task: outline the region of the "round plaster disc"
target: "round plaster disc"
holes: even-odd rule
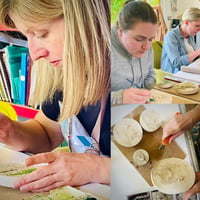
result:
[[[151,98],[154,100],[147,103],[151,104],[171,104],[173,100],[172,95],[162,92],[155,90],[151,90]]]
[[[172,87],[174,85],[170,82],[164,82],[157,85],[161,88],[167,89]]]
[[[168,158],[161,160],[155,164],[151,171],[151,179],[153,184],[157,187],[160,192],[168,194],[175,194],[182,193],[186,191],[194,184],[195,180],[195,173],[193,169],[189,164],[189,163],[181,159],[177,158]]]
[[[147,164],[149,160],[149,155],[147,151],[143,149],[139,149],[135,151],[133,155],[133,161],[137,166],[138,164],[138,166]]]
[[[176,84],[176,87],[175,87],[178,93],[183,94],[194,94],[198,92],[199,90],[198,84],[191,82],[184,82]]]
[[[150,109],[147,109],[143,111],[140,115],[140,116],[139,120],[142,127],[145,131],[149,132],[153,132],[157,130],[161,125],[160,114],[158,113],[154,110]]]
[[[121,145],[127,147],[129,147],[137,145],[141,140],[143,136],[143,132],[141,127],[139,123],[135,120],[130,118],[123,118],[117,123],[115,125],[113,129],[113,134],[117,142]]]

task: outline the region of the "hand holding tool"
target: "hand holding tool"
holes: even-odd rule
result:
[[[169,141],[172,136],[173,135],[171,135],[167,137],[163,140],[162,141],[160,147],[159,145],[159,150],[164,149],[166,145],[169,145]],[[176,113],[175,115],[179,115],[181,113],[177,112]]]
[[[159,150],[164,149],[167,144],[168,146],[169,142],[169,141],[171,137],[171,135],[167,137],[163,140],[162,141],[161,145],[159,146]]]

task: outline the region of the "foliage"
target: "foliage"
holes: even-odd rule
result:
[[[123,3],[127,0],[111,0],[111,24],[114,24],[116,21],[121,8],[123,5]]]
[[[116,21],[121,8],[122,8],[123,4],[126,0],[111,0],[111,24],[114,24]],[[154,7],[154,6],[158,6],[159,4],[159,0],[147,0],[147,1],[150,5]]]
[[[148,2],[151,6],[155,7],[153,6],[158,6],[159,4],[159,0],[147,0],[147,4]]]

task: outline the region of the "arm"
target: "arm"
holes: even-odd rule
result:
[[[118,105],[123,104],[123,90],[118,90],[120,91],[112,91],[111,94],[111,105]]]
[[[155,86],[156,82],[155,73],[153,69],[150,69],[149,72],[148,76],[146,77],[144,81],[145,83],[145,88],[150,89],[151,89]]]
[[[185,66],[189,64],[189,62],[187,52],[185,48],[185,46],[183,42],[179,37],[177,34],[179,34],[172,29],[172,30],[167,33],[165,37],[164,43],[163,44],[163,48],[169,59],[172,65],[176,68],[181,68],[179,67],[183,65]]]
[[[145,88],[150,89],[152,89],[156,83],[156,80],[154,68],[154,60],[153,49],[152,47],[148,50],[148,54],[145,60],[141,62],[143,62],[145,63],[142,63],[143,69],[143,71],[147,71],[147,74],[145,78],[144,76],[144,84]],[[149,66],[149,68],[146,67]]]
[[[188,59],[190,63],[194,61],[194,59],[198,57],[199,55],[200,57],[200,49],[198,49],[188,54]]]
[[[0,114],[0,142],[1,142],[10,146],[19,151],[26,151],[30,152],[35,153],[52,150],[55,147],[59,145],[62,141],[63,140],[59,123],[53,121],[49,119],[44,115],[42,111],[39,111],[39,112],[34,119],[25,121],[23,122],[17,121],[13,121],[8,118],[4,115]]]
[[[28,166],[41,163],[48,163],[48,165],[37,167],[37,170],[29,174],[24,176],[15,183],[15,187],[23,191],[41,192],[48,191],[55,188],[67,185],[77,186],[92,182],[96,182],[108,184],[110,183],[110,158],[102,156],[86,153],[72,153],[66,152],[59,151],[55,152],[48,152],[34,155],[26,159],[26,165]],[[54,135],[53,131],[56,130],[54,126],[57,127],[57,123],[43,127],[51,133],[47,136],[53,140]],[[40,123],[46,122],[46,118],[40,118]],[[54,137],[58,137],[57,133]]]
[[[163,134],[162,139],[164,139],[169,136],[172,135],[169,142],[171,143],[171,142],[185,131],[189,129],[196,123],[200,120],[200,105],[197,105],[196,107],[189,111],[183,114],[176,115],[172,117],[172,119],[166,123],[163,129]]]
[[[38,154],[27,159],[26,162],[27,166],[39,163],[49,163],[48,165],[40,167],[35,171],[29,174],[24,176],[20,179],[15,182],[15,188],[19,188],[23,191],[42,192],[48,191],[59,187],[67,185],[74,186],[78,186],[93,182],[106,184],[110,184],[110,158],[102,156],[92,154],[88,153],[78,153],[56,152],[51,152],[47,153]]]
[[[151,93],[150,91],[146,89],[134,88],[130,88],[128,89],[117,91],[112,91],[111,94],[111,103],[112,105],[121,104],[134,104],[132,103],[140,104],[138,103],[144,104],[150,97]]]

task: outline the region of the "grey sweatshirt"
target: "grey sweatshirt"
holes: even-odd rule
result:
[[[117,31],[115,27],[112,27],[111,34],[111,103],[114,104],[122,104],[122,100],[123,90],[127,89],[131,87],[135,87],[151,89],[155,84],[156,83],[155,74],[153,66],[153,51],[152,47],[146,52],[142,58],[137,58],[130,55],[122,45],[117,35]]]

